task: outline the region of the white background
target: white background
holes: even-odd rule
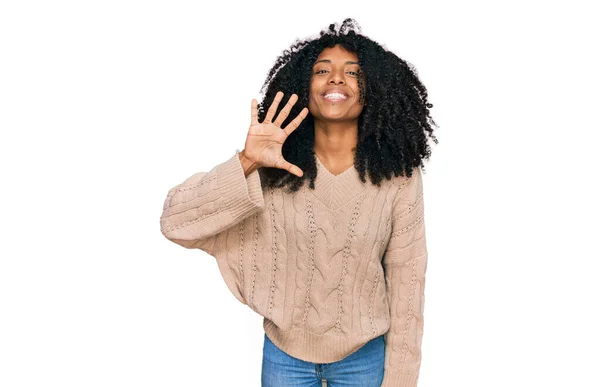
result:
[[[0,256],[0,386],[260,386],[263,339],[262,318],[230,295],[213,258],[199,250],[186,250],[161,236],[159,220],[167,191],[197,171],[207,171],[243,148],[250,119],[250,107],[276,58],[298,38],[312,37],[330,24],[353,16],[361,26],[363,33],[415,65],[428,90],[439,141],[424,172],[429,259],[426,289],[423,355],[419,387],[599,386],[599,303],[598,112],[597,16],[588,1],[414,2],[353,1],[253,2],[242,3],[183,1],[4,1],[0,7],[0,149],[2,214]]]

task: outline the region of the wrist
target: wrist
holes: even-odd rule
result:
[[[239,154],[239,158],[245,174],[247,176],[251,173],[255,171],[258,167],[257,163],[254,162],[246,157],[244,150],[242,150]]]

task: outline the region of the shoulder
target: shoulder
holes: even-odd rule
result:
[[[414,200],[418,198],[422,195],[423,189],[423,184],[421,166],[416,166],[418,167],[413,167],[412,172],[410,176],[406,175],[399,176],[392,178],[392,183],[396,191],[395,195],[396,201],[409,200],[409,201]]]

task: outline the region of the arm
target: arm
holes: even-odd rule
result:
[[[240,152],[236,151],[236,154],[207,172],[199,172],[193,175],[178,185],[170,189],[164,202],[160,223],[161,231],[166,238],[186,248],[198,248],[214,256],[214,249],[217,235],[221,232],[240,222],[257,211],[264,209],[264,199],[258,169],[247,167]]]
[[[421,363],[421,346],[424,322],[423,317],[425,276],[427,264],[427,253],[424,216],[422,174],[419,168],[414,168],[412,177],[404,181],[394,200],[393,207],[392,234],[383,259],[387,293],[390,309],[390,329],[385,334],[385,369],[382,387],[416,387]]]

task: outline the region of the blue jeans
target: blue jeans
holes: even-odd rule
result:
[[[305,361],[292,357],[277,347],[265,333],[264,338],[261,384],[262,387],[284,387],[291,386],[314,387],[322,387],[322,380],[327,380],[327,387],[348,387],[352,386],[369,387],[380,387],[384,377],[385,344],[383,334],[371,340],[358,350],[340,361],[329,363],[314,363]]]

